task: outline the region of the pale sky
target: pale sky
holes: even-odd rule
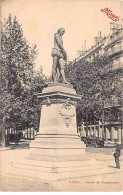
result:
[[[38,55],[36,61],[36,69],[39,69],[42,65],[44,74],[48,76],[51,74],[52,67],[52,63],[51,50],[53,46],[53,38],[55,33],[59,27],[64,27],[66,32],[63,37],[64,47],[67,52],[70,62],[77,57],[77,50],[81,50],[84,44],[84,40],[86,40],[86,49],[89,49],[94,43],[94,37],[98,35],[101,30],[103,35],[108,36],[110,32],[110,23],[112,20],[107,17],[105,13],[100,11],[100,9],[109,8],[116,15],[122,18],[121,13],[121,0],[4,0],[2,7],[2,18],[7,18],[10,12],[12,16],[16,16],[22,26],[24,34],[24,37],[28,40],[30,44],[36,43],[38,50]]]

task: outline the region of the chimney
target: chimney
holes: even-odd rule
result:
[[[110,26],[110,33],[111,35],[115,33],[116,31],[115,23],[112,23],[111,21]]]
[[[116,29],[119,30],[123,27],[122,26],[120,23],[116,23],[115,26]]]
[[[101,30],[98,34],[98,37],[94,37],[94,39],[95,45],[101,42],[103,38],[102,39],[102,35]]]
[[[94,37],[94,43],[96,46],[97,42],[97,37]]]
[[[101,30],[99,33],[99,37],[101,38]]]
[[[84,53],[86,50],[86,39],[84,42]]]

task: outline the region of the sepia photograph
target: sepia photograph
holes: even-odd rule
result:
[[[123,0],[0,0],[0,192],[123,192],[123,136],[122,127],[123,105],[123,34]]]

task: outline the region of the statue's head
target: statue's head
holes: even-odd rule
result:
[[[62,36],[65,32],[65,30],[62,26],[61,28],[59,28],[57,32]]]

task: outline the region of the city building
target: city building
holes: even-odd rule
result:
[[[85,61],[91,62],[96,58],[94,57],[100,56],[104,54],[106,54],[111,57],[111,61],[105,66],[105,68],[104,72],[106,73],[110,70],[117,70],[121,68],[122,68],[123,62],[123,28],[122,24],[110,23],[110,34],[106,37],[101,37],[101,31],[99,37],[95,37],[95,44],[91,48],[86,51],[79,52],[80,55],[73,62],[73,63],[78,62],[81,60],[87,62]],[[84,136],[88,136],[92,135],[93,136],[102,137],[105,139],[105,143],[112,143],[117,142],[121,143],[123,139],[122,130],[122,123],[121,119],[122,107],[122,99],[120,98],[115,97],[115,93],[112,97],[112,95],[107,99],[104,102],[104,107],[103,112],[104,118],[103,122],[99,121],[97,125],[89,124],[87,128],[87,126],[83,124],[81,128],[83,137]],[[122,81],[117,81],[117,78],[111,85],[110,87],[113,88],[120,86]],[[110,117],[111,113],[114,112],[115,107],[115,111],[114,115],[116,115],[115,120],[111,120]]]

